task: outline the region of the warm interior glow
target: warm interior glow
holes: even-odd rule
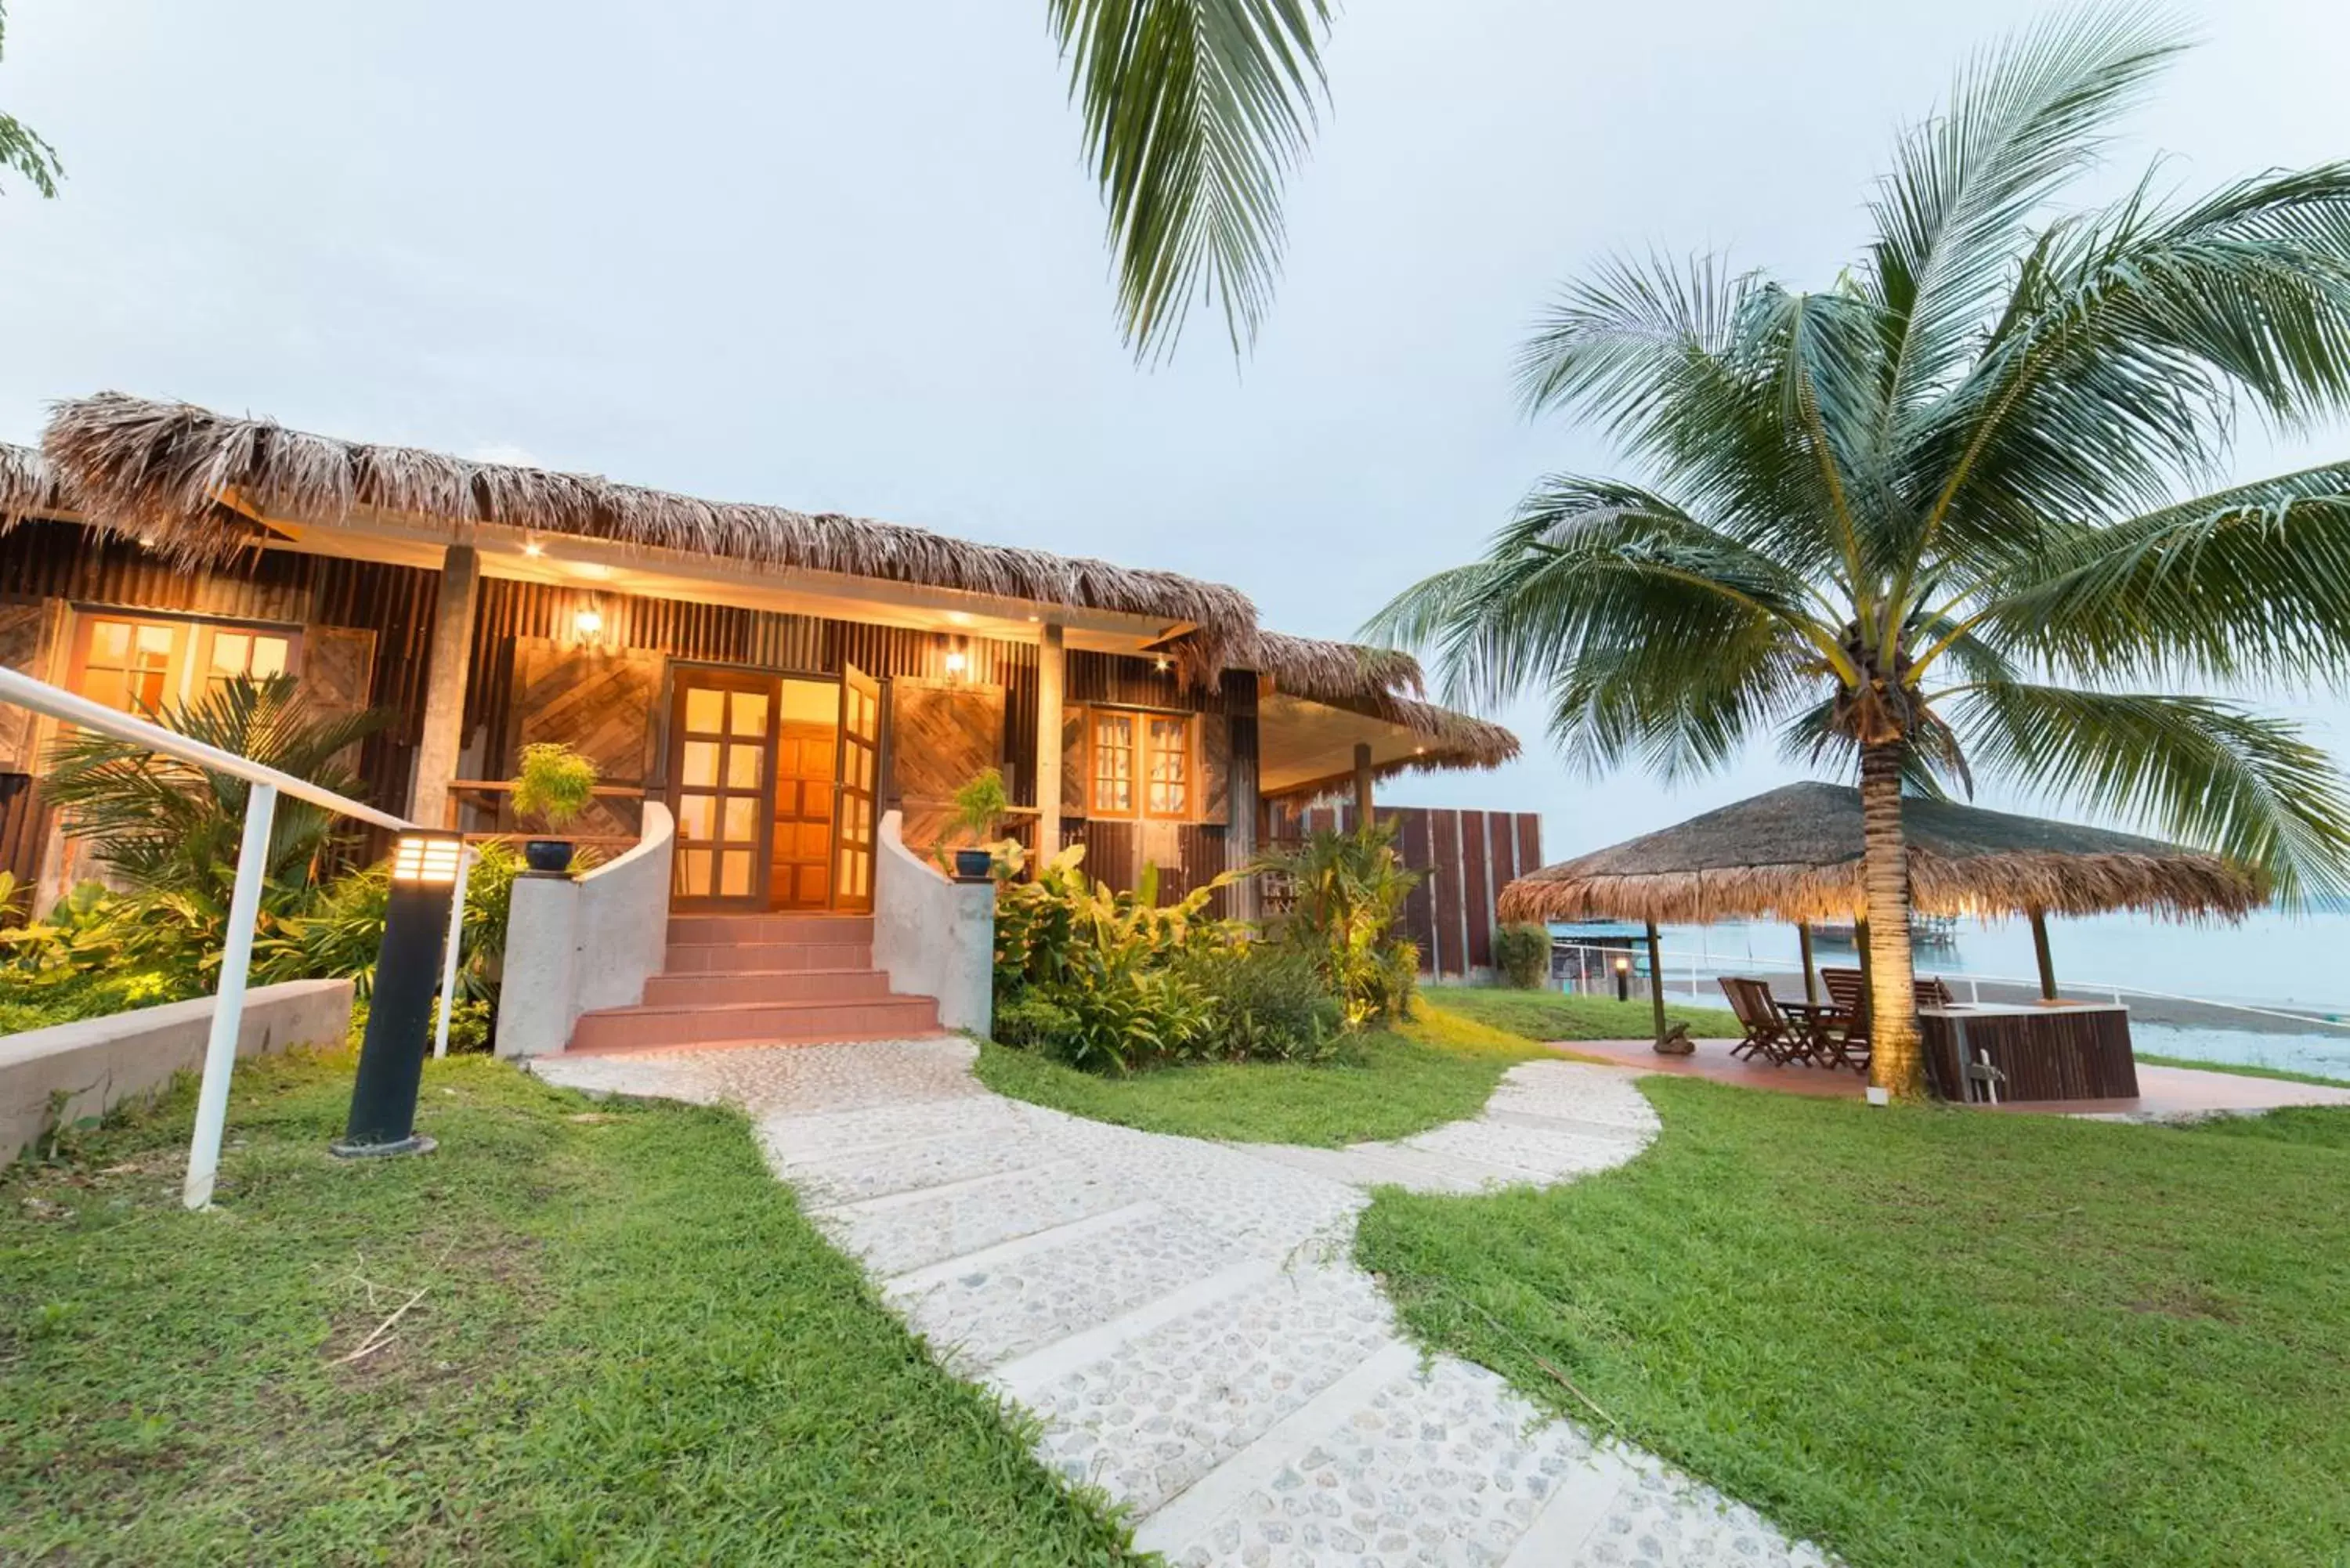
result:
[[[463,851],[463,840],[453,836],[404,836],[396,843],[390,877],[396,885],[450,886],[456,881]]]

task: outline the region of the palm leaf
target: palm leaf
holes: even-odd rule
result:
[[[2290,722],[2258,714],[2234,702],[2207,697],[2110,693],[2022,683],[1990,682],[1953,694],[1954,724],[1977,768],[2036,793],[2089,804],[2268,873],[2287,909],[2350,893],[2350,785],[2324,751],[2306,741]]]
[[[1235,351],[1253,341],[1271,298],[1284,236],[1279,202],[1284,181],[1304,155],[1322,81],[1318,52],[1330,18],[1330,0],[1050,0],[1049,16],[1082,113],[1089,161],[1107,201],[1124,332],[1139,355],[1171,351],[1191,302],[1211,297],[1221,306]]]

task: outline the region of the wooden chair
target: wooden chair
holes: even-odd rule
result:
[[[1731,1050],[1731,1055],[1760,1056],[1780,1066],[1811,1055],[1811,1044],[1804,1032],[1781,1007],[1762,980],[1724,976],[1718,980],[1745,1035]]]

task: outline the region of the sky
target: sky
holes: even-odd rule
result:
[[[13,0],[0,103],[57,144],[68,176],[57,201],[0,182],[0,440],[36,440],[49,400],[111,389],[269,415],[300,428],[576,470],[709,496],[856,514],[1232,582],[1282,630],[1343,639],[1395,590],[1470,556],[1545,471],[1627,472],[1592,432],[1521,414],[1509,385],[1512,354],[1556,286],[1615,250],[1723,251],[1800,286],[1826,286],[1866,239],[1865,201],[1898,125],[1929,111],[1966,52],[2044,8],[2002,0],[1960,7],[1742,0],[1350,0],[1327,50],[1332,105],[1288,199],[1290,243],[1276,306],[1254,350],[1238,360],[1203,313],[1170,363],[1139,368],[1119,340],[1097,198],[1038,0],[900,0],[868,5],[421,0],[369,7],[281,0]],[[2084,198],[2112,192],[2159,152],[2186,188],[2350,154],[2350,10],[2302,0],[2233,0],[2188,12],[2206,41],[2161,83]],[[1541,811],[1554,857],[1655,828],[1796,775],[1766,748],[1724,773],[1669,791],[1631,769],[1593,781],[1560,764],[1533,709],[1511,709],[1528,755],[1503,771],[1394,780],[1383,801]],[[2348,430],[2242,450],[2244,474],[2341,453]],[[2350,705],[2282,693],[2336,747],[2350,742]]]

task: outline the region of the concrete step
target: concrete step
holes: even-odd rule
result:
[[[671,974],[815,970],[865,970],[872,967],[870,940],[834,942],[776,941],[682,943],[673,940],[667,950],[665,971]]]
[[[858,1002],[886,998],[890,994],[888,975],[868,969],[797,969],[718,971],[658,975],[648,980],[641,1004],[649,1006],[712,1006],[741,1002]]]
[[[575,1024],[568,1050],[579,1053],[750,1044],[783,1044],[924,1035],[940,1033],[935,1002],[928,998],[889,995],[865,1001],[751,1002],[702,1006],[647,1005],[583,1013]]]
[[[873,937],[871,917],[817,914],[754,914],[747,915],[693,915],[671,916],[668,936],[672,944],[762,943],[868,944]]]

